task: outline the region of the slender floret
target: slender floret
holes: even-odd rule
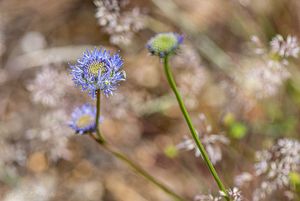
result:
[[[202,142],[205,148],[212,163],[215,164],[220,161],[222,160],[222,152],[221,145],[225,145],[229,144],[229,139],[223,135],[219,134],[212,134],[211,132],[212,128],[211,125],[206,123],[206,118],[204,114],[200,114],[197,122],[201,136],[197,136],[202,138]],[[195,156],[197,157],[202,156],[200,151],[197,147],[193,140],[194,139],[188,138],[190,137],[185,136],[183,141],[176,146],[178,150],[194,150],[195,152]]]
[[[160,33],[151,38],[148,42],[146,46],[150,53],[154,55],[156,55],[162,58],[163,58],[171,54],[175,53],[179,46],[183,41],[183,36],[179,34],[171,32],[167,32],[169,33]]]
[[[226,195],[224,192],[221,191],[220,190],[218,195],[207,194],[209,195],[201,194],[197,195],[194,197],[194,201],[222,201]],[[244,199],[241,192],[237,187],[233,187],[233,188],[227,190],[227,193],[231,201],[243,201]]]
[[[95,116],[96,118],[96,108],[93,106],[89,104],[85,104],[77,108],[76,107],[71,116],[71,121],[69,124],[70,127],[75,130],[75,132],[81,135],[86,133],[95,131],[96,127]]]
[[[256,154],[258,161],[255,165],[255,170],[256,176],[260,176],[262,180],[258,188],[255,189],[253,193],[253,201],[258,201],[263,200],[276,191],[285,190],[290,188],[290,175],[295,172],[299,172],[300,168],[300,143],[298,140],[286,138],[281,138],[283,139],[279,139],[277,143],[273,145],[270,149],[266,150],[258,151]]]
[[[97,90],[101,90],[106,96],[112,95],[114,90],[116,90],[118,85],[120,81],[125,81],[126,77],[125,71],[121,70],[123,63],[122,59],[118,53],[111,55],[110,52],[104,49],[99,49],[95,48],[93,52],[88,50],[84,53],[82,57],[78,59],[76,65],[70,65],[74,83],[82,89],[88,91],[90,95],[94,98]]]

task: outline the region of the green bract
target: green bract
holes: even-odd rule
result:
[[[179,46],[183,41],[183,36],[176,33],[169,32],[167,33],[160,33],[156,35],[149,40],[147,44],[147,47],[151,54],[159,56],[162,58],[170,54],[174,53]]]

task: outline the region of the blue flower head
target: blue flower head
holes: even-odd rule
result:
[[[179,46],[183,41],[183,36],[179,34],[171,32],[166,32],[168,33],[161,33],[157,34],[149,40],[146,46],[149,51],[152,55],[156,55],[162,58],[163,58],[171,54],[175,53],[175,52],[179,47]]]
[[[76,107],[71,116],[71,121],[69,124],[70,127],[75,130],[75,132],[81,135],[86,133],[95,131],[96,127],[96,123],[95,119],[96,115],[96,108],[93,106],[89,104],[85,104],[77,108]]]
[[[123,61],[118,53],[111,55],[110,52],[103,49],[99,49],[95,48],[94,51],[88,51],[84,52],[83,56],[76,61],[78,62],[74,65],[70,65],[71,71],[73,78],[74,83],[82,89],[88,91],[90,95],[94,98],[97,90],[101,90],[106,96],[112,95],[114,90],[116,90],[118,85],[120,81],[125,81],[126,77],[125,71],[122,70]]]

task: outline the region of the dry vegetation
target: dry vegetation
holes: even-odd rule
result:
[[[94,99],[73,85],[68,63],[74,63],[84,50],[100,46],[115,51],[119,50],[124,62],[127,79],[110,98],[102,97],[102,115],[104,119],[100,126],[105,138],[165,184],[188,200],[213,201],[212,195],[217,197],[219,190],[189,136],[189,131],[164,75],[162,61],[150,55],[145,47],[149,38],[160,32],[177,32],[184,35],[184,42],[171,60],[172,70],[193,121],[213,163],[227,188],[240,188],[244,201],[267,201],[300,200],[300,146],[299,142],[300,122],[300,70],[299,66],[300,8],[300,0],[99,0],[94,2],[89,0],[1,0],[0,5],[0,200],[9,201],[172,201],[171,197],[138,175],[127,166],[102,149],[88,135],[77,135],[67,126],[73,109],[86,102],[94,104]]]

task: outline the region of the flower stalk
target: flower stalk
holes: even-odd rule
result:
[[[182,98],[178,90],[169,65],[169,55],[165,55],[167,56],[163,57],[164,63],[164,70],[169,84],[175,95],[182,113],[190,130],[192,137],[194,140],[204,160],[215,180],[220,190],[225,193],[225,200],[230,201],[226,189],[218,175],[212,163],[209,158],[207,153],[203,145],[200,140],[196,131],[193,125],[190,117],[188,113]]]
[[[184,201],[186,200],[167,187],[155,178],[152,176],[145,170],[140,166],[131,160],[131,159],[121,152],[114,149],[107,143],[106,142],[101,134],[100,129],[99,122],[101,105],[101,92],[98,88],[98,90],[96,90],[96,118],[95,116],[96,124],[96,129],[97,137],[90,133],[90,137],[98,143],[101,147],[114,156],[128,165],[138,173],[144,177],[146,179],[158,187],[163,191],[172,197],[176,201]]]
[[[104,143],[93,135],[91,133],[90,136],[94,140],[104,149],[108,152],[110,153],[118,159],[124,162],[139,174],[152,183],[158,187],[163,191],[169,195],[176,201],[184,201],[186,200],[167,187],[155,178],[152,176],[145,170],[134,162],[128,157],[124,154],[112,148],[108,143]]]
[[[96,123],[96,132],[100,143],[101,142],[103,145],[105,142],[105,141],[102,135],[101,134],[99,123],[100,114],[101,108],[101,93],[100,89],[97,89],[96,92],[96,115],[95,119]]]
[[[76,65],[70,65],[74,83],[83,90],[88,92],[93,98],[96,97],[96,110],[92,105],[86,104],[78,108],[76,108],[72,114],[72,120],[70,125],[79,135],[88,134],[103,148],[114,156],[134,169],[138,173],[169,195],[176,201],[185,201],[185,199],[178,195],[162,183],[152,176],[140,166],[138,165],[123,153],[112,148],[105,140],[100,130],[100,126],[101,96],[101,92],[108,97],[113,94],[120,82],[126,80],[126,73],[122,70],[123,62],[119,54],[118,53],[111,55],[110,52],[104,49],[99,49],[95,48],[94,51],[86,51],[80,59],[78,59]],[[92,133],[96,132],[97,137]]]

